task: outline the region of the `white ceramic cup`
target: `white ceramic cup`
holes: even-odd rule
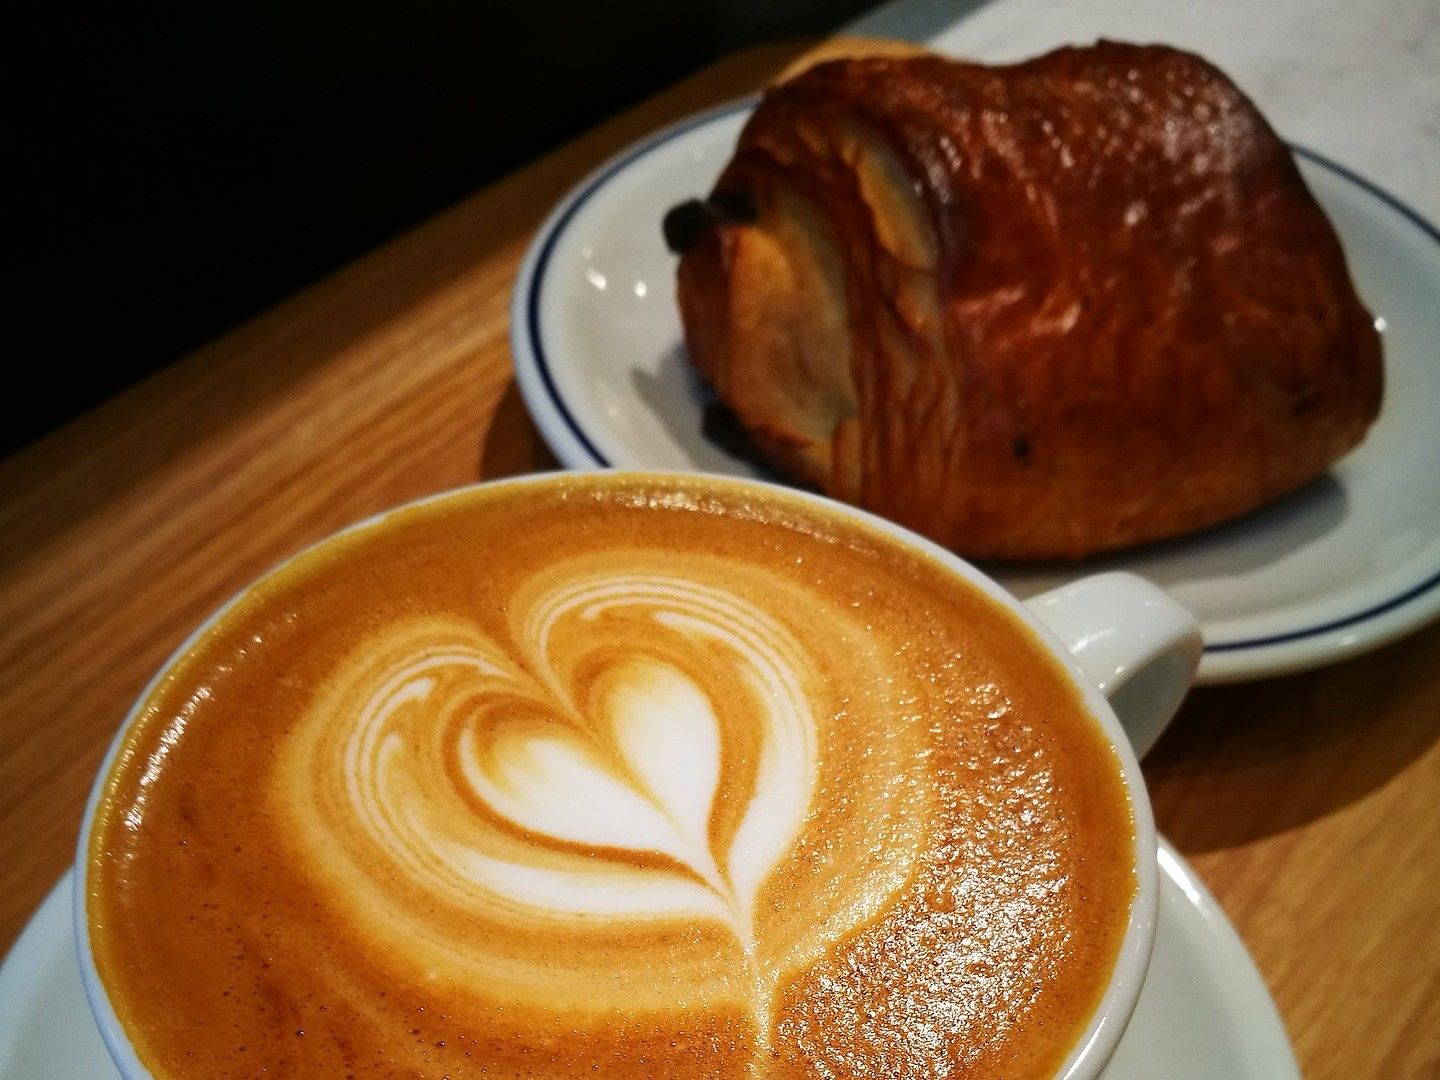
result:
[[[1112,1056],[1135,1007],[1153,948],[1158,897],[1157,835],[1138,760],[1161,734],[1193,681],[1201,653],[1200,632],[1192,616],[1158,588],[1131,574],[1107,573],[1084,578],[1022,603],[971,565],[932,542],[896,524],[826,498],[774,484],[721,477],[705,477],[705,483],[748,491],[758,497],[811,503],[874,527],[948,569],[1015,615],[1033,631],[1038,642],[1068,670],[1085,704],[1115,748],[1134,814],[1134,852],[1137,886],[1126,930],[1108,986],[1091,1019],[1056,1076],[1056,1080],[1095,1080]],[[114,1010],[94,963],[87,909],[90,839],[102,791],[132,723],[160,678],[250,589],[246,589],[210,616],[170,657],[131,709],[103,761],[88,802],[78,842],[73,915],[82,982],[101,1035],[125,1080],[150,1080]],[[557,479],[557,474],[539,474],[489,485],[518,487]],[[358,523],[315,546],[367,529],[387,516],[382,514]],[[593,475],[614,476],[614,472],[558,474],[571,482]],[[440,502],[457,492],[446,492],[407,505]],[[282,574],[293,556],[265,576]],[[644,473],[649,478],[665,478],[665,473]]]

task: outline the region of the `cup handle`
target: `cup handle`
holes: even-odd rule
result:
[[[1090,576],[1027,600],[1026,607],[1054,634],[1075,658],[1087,678],[1107,697],[1139,758],[1149,751],[1172,718],[1193,681],[1202,652],[1202,637],[1193,616],[1156,586],[1133,574],[1114,572]]]

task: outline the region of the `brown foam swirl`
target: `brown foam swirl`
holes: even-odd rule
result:
[[[422,617],[386,626],[359,645],[294,728],[281,759],[277,810],[295,825],[303,862],[323,872],[335,894],[351,898],[354,914],[386,941],[405,940],[427,979],[501,978],[552,1000],[558,996],[597,1006],[596,985],[555,969],[543,939],[520,940],[528,928],[546,923],[595,938],[619,936],[638,924],[713,922],[729,929],[750,976],[738,986],[764,1016],[775,979],[807,944],[803,938],[760,940],[756,902],[765,883],[804,825],[817,777],[816,692],[825,684],[804,646],[777,620],[722,581],[737,571],[715,560],[689,559],[686,577],[639,572],[612,557],[562,563],[522,586],[510,606],[509,640],[495,640],[462,620]],[[855,881],[828,905],[827,937],[866,917],[907,872],[903,846],[883,873]],[[737,994],[736,967],[697,952],[686,960],[696,970],[690,991],[700,997]],[[651,997],[653,988],[609,973],[601,979],[610,1005]],[[817,602],[778,580],[745,582],[810,608]],[[878,786],[876,824],[885,825],[897,800]],[[623,948],[610,952],[611,968],[626,968],[637,959]],[[822,605],[798,624],[834,622]],[[855,656],[856,662],[880,662],[874,648]],[[516,933],[473,932],[480,924]]]

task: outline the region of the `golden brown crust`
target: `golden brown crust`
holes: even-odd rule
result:
[[[1234,517],[1305,483],[1358,443],[1379,411],[1382,379],[1379,337],[1348,276],[1339,242],[1284,146],[1252,104],[1211,64],[1175,49],[1102,42],[999,68],[931,57],[853,59],[825,63],[771,89],[749,122],[715,190],[753,203],[754,223],[716,221],[685,253],[679,267],[679,300],[691,358],[771,459],[789,475],[898,520],[969,556],[1024,559],[1074,557],[1185,533]]]

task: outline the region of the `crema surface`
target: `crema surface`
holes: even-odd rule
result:
[[[92,843],[88,902],[95,962],[141,1057],[158,1077],[824,1077],[1048,1077],[1083,1030],[1111,972],[1134,894],[1133,820],[1114,754],[1055,664],[1014,618],[947,571],[880,534],[792,498],[698,479],[564,478],[466,493],[400,512],[309,552],[250,591],[173,667],[147,699],[109,778]]]

